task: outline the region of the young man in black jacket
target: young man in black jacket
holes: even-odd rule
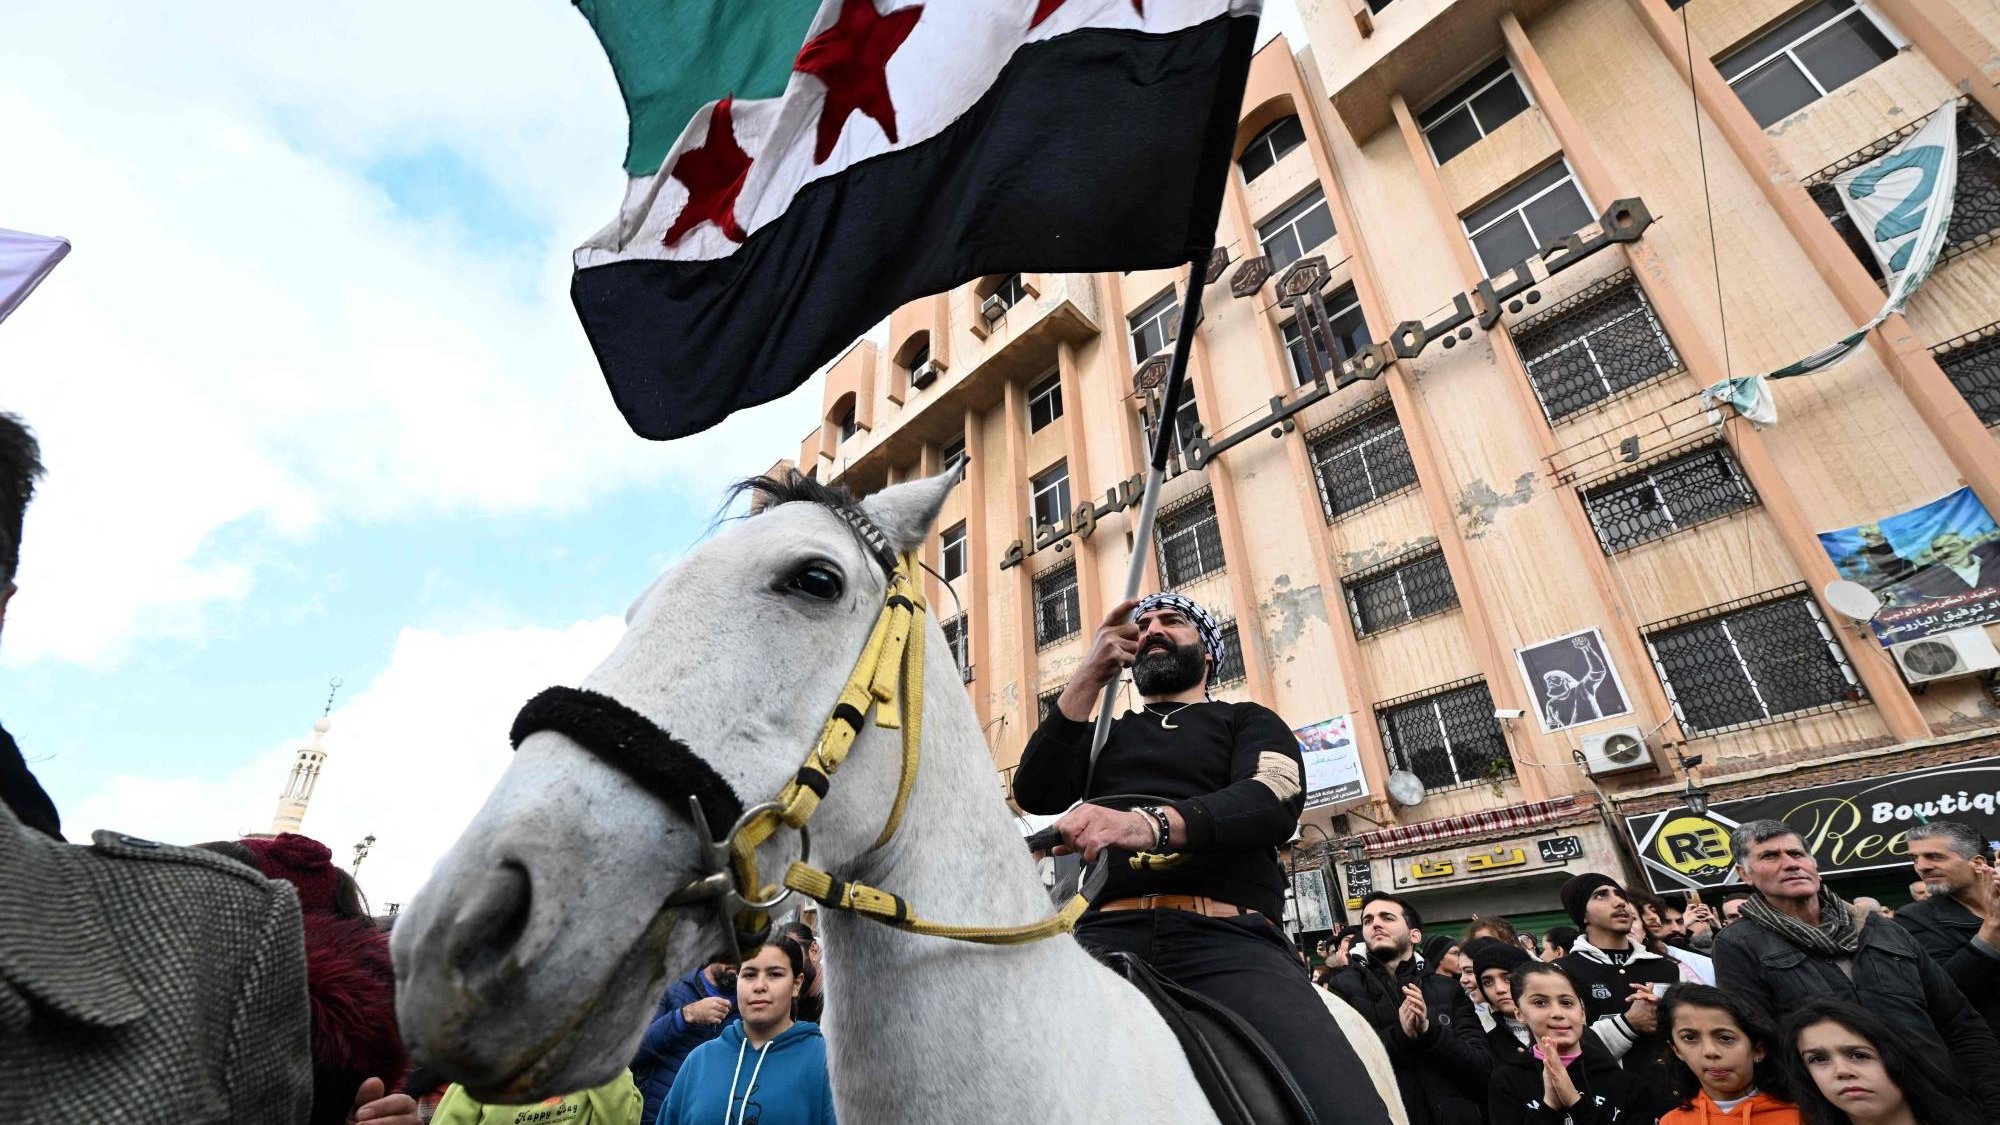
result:
[[[1573,980],[1591,1020],[1590,1029],[1611,1055],[1629,1068],[1641,1067],[1663,1084],[1668,1045],[1657,1027],[1657,999],[1664,988],[1682,979],[1679,963],[1651,952],[1631,937],[1639,913],[1618,882],[1601,873],[1585,873],[1568,880],[1558,893],[1563,906],[1582,931],[1569,953],[1556,962]]]
[[[1944,970],[2000,1038],[2000,874],[1987,860],[1981,835],[1967,824],[1933,820],[1909,830],[1905,837],[1915,869],[1929,894],[1896,912],[1895,918]]]
[[[1392,1064],[1410,1125],[1483,1125],[1483,1104],[1493,1060],[1472,1004],[1455,978],[1438,975],[1414,949],[1421,940],[1420,919],[1415,909],[1396,896],[1375,893],[1364,900],[1360,921],[1366,954],[1334,974],[1327,987],[1362,1013],[1380,1036]]]

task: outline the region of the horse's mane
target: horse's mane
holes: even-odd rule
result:
[[[727,509],[740,497],[749,497],[749,508],[741,515],[732,518],[749,518],[765,510],[787,503],[806,503],[819,505],[840,512],[859,512],[858,502],[846,488],[838,485],[828,485],[788,467],[782,476],[760,476],[743,478],[731,484],[724,494],[723,509]],[[872,553],[873,549],[852,521],[844,518],[840,521],[865,553]]]

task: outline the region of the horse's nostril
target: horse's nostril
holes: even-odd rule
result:
[[[465,976],[481,976],[504,960],[521,939],[530,918],[532,905],[532,885],[526,869],[518,862],[508,861],[502,863],[483,878],[458,919],[450,957],[451,963]]]

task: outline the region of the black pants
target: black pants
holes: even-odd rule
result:
[[[1307,971],[1279,929],[1259,915],[1215,919],[1188,911],[1155,909],[1087,913],[1077,926],[1077,939],[1090,946],[1133,954],[1163,976],[1230,1009],[1252,1026],[1270,1045],[1308,1099],[1321,1125],[1389,1122],[1389,1116],[1364,1065],[1325,1005],[1325,994],[1311,983]]]

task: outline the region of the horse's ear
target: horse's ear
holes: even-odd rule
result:
[[[959,470],[955,468],[938,475],[891,486],[867,497],[860,502],[860,508],[885,535],[899,553],[916,550],[928,537],[946,497],[959,477]]]

